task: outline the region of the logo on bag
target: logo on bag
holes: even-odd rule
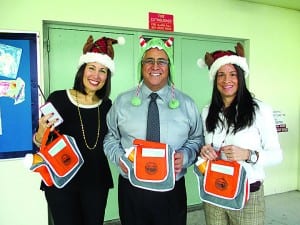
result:
[[[61,158],[61,160],[63,163],[63,164],[67,166],[68,165],[71,163],[71,157],[67,154],[63,154]]]
[[[224,190],[227,189],[228,185],[227,181],[223,178],[220,178],[216,179],[215,183],[215,187],[220,190]]]
[[[153,162],[148,162],[147,164],[146,162],[145,169],[146,173],[150,174],[151,175],[155,174],[157,171],[157,164]]]

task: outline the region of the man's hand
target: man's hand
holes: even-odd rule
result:
[[[175,174],[177,174],[181,172],[183,165],[183,153],[179,152],[176,152],[174,156],[174,166]]]

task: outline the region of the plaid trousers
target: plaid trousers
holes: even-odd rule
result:
[[[248,201],[243,209],[239,210],[232,210],[226,209],[203,202],[206,225],[264,225],[265,213],[265,208],[264,189],[262,184],[260,188],[257,192],[250,192],[250,196]]]

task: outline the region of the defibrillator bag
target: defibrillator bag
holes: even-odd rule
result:
[[[208,160],[206,169],[204,174],[201,173],[196,165],[194,165],[194,172],[196,175],[198,182],[199,195],[201,200],[208,203],[224,208],[234,210],[238,210],[242,209],[245,205],[249,198],[249,185],[247,176],[246,171],[242,165],[236,161],[231,161],[219,159],[217,160]]]
[[[68,135],[60,134],[58,131],[54,130],[55,138],[49,142],[47,142],[50,131],[50,128],[48,128],[45,133],[43,137],[39,152],[38,153],[43,159],[43,161],[32,165],[30,169],[31,171],[40,173],[44,182],[47,186],[51,186],[54,184],[56,187],[61,188],[65,186],[75,175],[83,164],[84,162],[83,158],[79,150],[74,138]]]
[[[172,190],[175,184],[174,159],[175,152],[171,150],[167,144],[142,140],[140,139],[136,139],[133,141],[134,149],[134,161],[132,162],[124,155],[121,159],[126,166],[128,170],[128,177],[132,185],[143,189],[162,192]]]

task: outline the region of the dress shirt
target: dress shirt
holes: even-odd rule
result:
[[[203,129],[201,116],[194,101],[187,95],[175,89],[175,96],[180,104],[178,108],[173,109],[169,108],[168,104],[172,98],[171,86],[167,85],[160,90],[156,92],[158,95],[157,102],[160,118],[160,141],[169,145],[171,149],[183,153],[183,170],[175,177],[178,181],[186,172],[188,167],[193,164],[199,151],[203,144]],[[131,147],[134,139],[146,139],[147,114],[151,91],[146,85],[142,84],[139,95],[141,100],[141,104],[137,106],[131,105],[131,100],[136,94],[136,88],[119,95],[114,102],[107,116],[108,133],[105,138],[104,143],[104,152],[109,159],[118,166],[120,157],[125,153],[125,149]],[[122,176],[127,177],[121,170]]]

